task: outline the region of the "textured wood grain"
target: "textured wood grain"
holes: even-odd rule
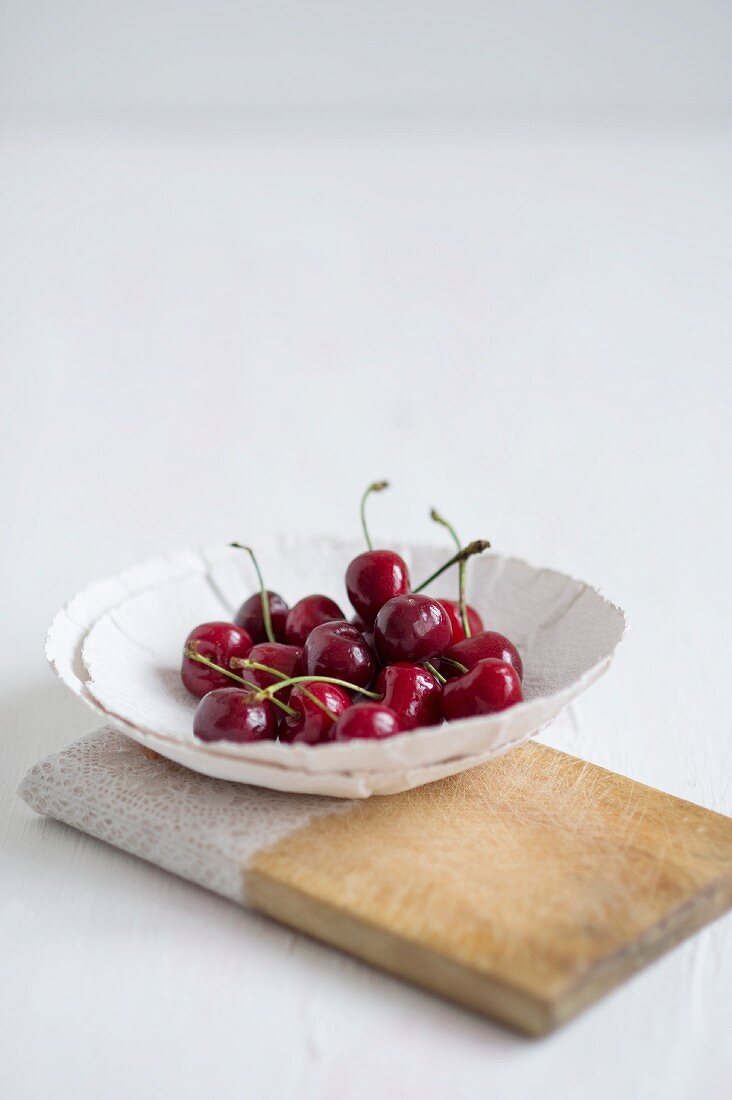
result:
[[[732,904],[732,820],[542,745],[532,744],[471,772],[400,795],[368,800],[348,813],[315,821],[258,855],[246,873],[246,888],[254,906],[274,917],[408,979],[535,1035],[549,1031]]]

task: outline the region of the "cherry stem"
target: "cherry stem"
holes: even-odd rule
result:
[[[282,680],[288,679],[287,674],[271,666],[245,658],[232,657],[230,662],[232,667],[237,668],[248,668],[260,670],[269,673]]]
[[[471,557],[482,552],[490,547],[490,542],[487,540],[474,540],[458,553],[454,555],[425,580],[417,587],[413,588],[413,593],[419,593],[444,572],[452,566],[466,560]]]
[[[250,556],[258,577],[260,589],[263,620],[265,631],[267,638],[270,643],[275,643],[276,641],[272,625],[269,596],[265,587],[263,577],[254,551],[249,547],[235,541],[229,544],[232,548],[236,548],[246,551]]]
[[[459,670],[462,674],[466,674],[469,671],[468,668],[461,663],[452,659],[442,656],[442,661],[454,667]]]
[[[284,680],[263,690],[263,694],[270,695],[278,691],[287,686],[308,683],[324,683],[331,684],[342,687],[348,690],[359,693],[373,699],[380,701],[383,697],[377,693],[358,686],[341,679],[327,676],[309,675],[311,676],[300,676]]]
[[[234,657],[231,660],[232,667],[257,669],[268,673],[283,681],[288,679],[288,675],[279,670],[261,663],[244,658],[238,658]],[[336,721],[336,716],[329,710],[325,704],[312,693],[303,688],[303,694],[305,695],[332,720]],[[272,702],[280,702],[273,698]]]
[[[229,669],[219,665],[197,652],[192,646],[187,646],[184,652],[184,656],[228,677],[237,683],[256,693],[260,691],[260,687],[255,683],[248,681],[237,675]],[[272,698],[272,702],[276,704],[284,712],[291,716],[295,715],[297,712],[285,704],[280,700]]]
[[[365,512],[366,501],[372,492],[380,492],[389,487],[388,481],[373,482],[365,491],[361,499],[360,508],[361,522],[368,550],[373,550],[373,546],[366,523]]]
[[[437,669],[431,662],[425,662],[425,668],[431,673],[438,683],[443,684],[447,683],[446,679]]]
[[[459,612],[464,634],[467,639],[471,636],[471,632],[467,612],[465,593],[466,562],[462,559],[458,566],[458,592]],[[433,508],[430,514],[432,520],[446,528],[455,542],[458,552],[462,551],[462,544],[453,525]]]

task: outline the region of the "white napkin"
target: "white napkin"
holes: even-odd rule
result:
[[[342,812],[354,806],[351,800],[287,793],[215,779],[190,770],[153,753],[111,728],[103,728],[33,766],[24,778],[17,792],[34,811],[57,819],[231,899],[246,904],[243,875],[251,856],[317,817]]]

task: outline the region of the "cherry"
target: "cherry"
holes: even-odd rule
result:
[[[519,652],[510,640],[500,633],[493,631],[484,631],[449,647],[444,653],[441,668],[443,675],[452,678],[462,673],[448,662],[452,660],[470,670],[482,659],[491,658],[510,664],[515,668],[520,679],[523,679],[523,665]]]
[[[452,645],[466,638],[462,621],[459,601],[444,599],[439,599],[439,603],[443,606],[450,620],[452,631]],[[471,637],[484,631],[484,626],[481,617],[473,607],[466,605],[466,611]]]
[[[434,508],[430,511],[430,518],[448,530],[456,546],[458,558],[458,600],[439,600],[450,618],[452,629],[452,640],[453,644],[467,637],[484,630],[483,622],[477,612],[467,604],[465,596],[465,582],[467,559],[463,554],[463,549],[461,541],[453,525]]]
[[[288,606],[279,594],[266,590],[262,573],[255,552],[249,547],[237,542],[232,542],[230,546],[244,551],[249,554],[259,582],[259,592],[254,594],[243,603],[236,615],[235,622],[247,630],[255,643],[267,641],[271,643],[285,641],[286,622],[288,611]]]
[[[289,704],[296,714],[286,716],[281,724],[279,734],[280,740],[296,743],[317,744],[332,740],[333,728],[336,720],[351,704],[351,699],[345,690],[336,685],[320,682],[311,682],[307,684],[297,684],[292,688]]]
[[[351,604],[365,622],[372,625],[380,608],[391,598],[409,592],[410,588],[408,568],[402,557],[392,550],[369,550],[359,555],[351,561],[347,569],[345,579],[346,587]]]
[[[408,569],[402,557],[391,550],[374,550],[365,519],[365,506],[370,493],[379,492],[388,487],[387,481],[371,483],[361,498],[361,521],[368,550],[354,558],[347,567],[345,580],[348,596],[356,612],[367,625],[372,626],[380,608],[391,598],[410,592],[410,583]]]
[[[321,594],[316,594],[305,597],[296,603],[289,611],[286,622],[286,642],[291,645],[302,646],[313,629],[321,624],[335,620],[344,620],[344,615],[339,606],[330,598]]]
[[[303,651],[301,647],[265,642],[254,646],[246,659],[240,661],[233,659],[232,668],[240,668],[243,678],[263,689],[269,687],[284,678],[296,677],[304,673]],[[263,668],[250,667],[249,662],[255,662],[275,671],[267,671]],[[282,701],[287,702],[289,691],[285,689],[279,694]],[[283,674],[278,677],[277,672]]]
[[[243,602],[235,616],[234,622],[245,629],[255,643],[266,642],[268,638],[264,620],[262,597],[261,593],[255,593]],[[277,642],[284,642],[287,616],[289,610],[288,606],[281,596],[275,592],[267,591],[272,628],[275,638]]]
[[[494,713],[505,709],[522,701],[523,697],[520,678],[515,668],[509,663],[491,658],[484,658],[465,674],[445,684],[443,691],[443,715],[449,720]]]
[[[411,594],[394,597],[387,602],[378,613],[375,624],[375,637],[378,654],[385,664],[401,662],[422,662],[437,656],[450,645],[452,632],[448,616],[441,604],[433,598],[424,595]]]
[[[274,705],[269,701],[257,699],[253,693],[234,687],[225,687],[209,691],[198,704],[193,721],[194,735],[200,740],[211,742],[223,740],[244,743],[275,739],[277,727]]]
[[[396,713],[402,730],[406,730],[438,724],[442,719],[442,710],[441,706],[442,688],[432,674],[420,665],[401,663],[387,666],[378,676],[375,687],[382,696],[382,704]]]
[[[333,621],[316,626],[309,635],[304,645],[304,657],[307,674],[313,676],[330,676],[346,680],[359,687],[368,687],[377,669],[374,655],[361,633],[350,623],[343,621]]]
[[[403,728],[396,713],[389,707],[374,703],[361,703],[349,707],[336,721],[332,740],[340,742],[356,739],[382,739],[393,736]]]
[[[369,625],[365,623],[363,619],[358,615],[354,615],[349,621],[363,636],[371,650],[375,652],[375,641],[373,629],[373,624]]]
[[[193,629],[186,640],[181,668],[181,676],[184,686],[195,696],[201,697],[214,689],[231,687],[231,681],[225,673],[208,667],[186,655],[186,650],[190,647],[196,650],[201,656],[228,670],[231,657],[246,657],[252,649],[252,641],[247,631],[231,622],[216,621],[202,624]]]

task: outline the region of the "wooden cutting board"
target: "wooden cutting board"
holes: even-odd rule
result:
[[[532,743],[478,769],[399,795],[372,798],[345,811],[316,819],[254,856],[245,873],[248,902],[256,909],[373,964],[535,1036],[552,1030],[732,905],[732,820],[542,745]]]
[[[732,820],[534,742],[481,767],[403,794],[352,802],[288,794],[212,779],[179,766],[108,728],[84,738],[31,768],[19,791],[31,806],[413,982],[534,1036],[550,1031],[732,905]]]

